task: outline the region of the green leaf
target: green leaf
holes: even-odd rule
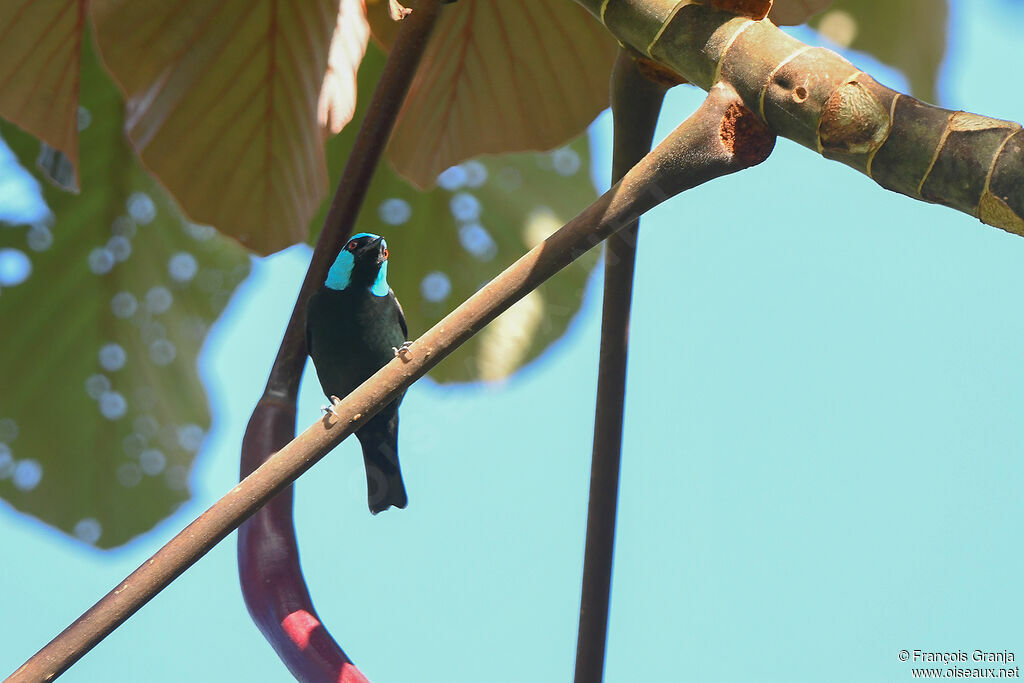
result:
[[[583,136],[552,152],[507,155],[468,161],[442,173],[438,187],[425,193],[415,189],[383,161],[370,187],[357,230],[386,236],[390,253],[389,280],[404,309],[412,338],[417,337],[538,242],[566,222],[595,199],[596,193],[589,175],[590,159],[587,138]],[[597,259],[596,249],[525,298],[433,370],[430,375],[439,382],[462,382],[503,379],[537,356],[563,334],[579,306],[588,275]],[[372,43],[359,72],[359,101],[355,121],[361,121],[371,93],[383,67],[383,56]],[[337,183],[354,140],[357,126],[352,125],[327,142],[328,166],[332,185]],[[318,234],[326,213],[326,204],[314,220],[312,232]]]
[[[4,332],[0,369],[5,385],[0,395],[0,495],[18,509],[83,540],[107,549],[150,529],[189,496],[189,470],[211,421],[207,401],[197,374],[196,356],[209,328],[249,270],[248,253],[210,228],[188,224],[164,191],[139,164],[123,136],[123,101],[89,50],[83,59],[80,164],[81,194],[66,194],[45,183],[43,195],[54,215],[51,225],[0,226],[0,248],[10,257],[26,256],[32,270],[24,282],[3,288],[0,303]],[[40,153],[40,142],[7,123],[0,130],[23,165],[30,169]]]
[[[842,46],[870,53],[881,61],[903,71],[910,83],[913,95],[928,102],[936,102],[938,73],[945,54],[948,17],[948,1],[944,0],[835,0],[830,9],[809,22],[824,35]]]

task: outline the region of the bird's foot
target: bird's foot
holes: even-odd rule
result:
[[[331,406],[321,406],[321,410],[324,415],[329,414],[338,417],[336,411],[336,407],[341,403],[341,399],[338,397],[333,395],[329,397],[331,402]]]
[[[411,353],[410,348],[413,342],[409,341],[405,341],[400,347],[392,347],[394,352],[395,356],[400,358],[404,361],[408,361],[412,354]]]

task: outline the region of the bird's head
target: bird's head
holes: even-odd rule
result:
[[[383,237],[367,233],[354,234],[342,249],[329,271],[324,284],[327,288],[338,290],[369,288],[375,296],[386,296],[389,290],[387,279],[387,267],[388,251],[386,242]]]

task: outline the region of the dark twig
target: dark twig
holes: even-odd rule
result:
[[[11,683],[52,680],[242,523],[450,353],[521,298],[611,234],[629,225],[645,212],[678,193],[718,177],[747,168],[766,159],[774,144],[774,135],[748,110],[732,89],[715,86],[701,107],[617,184],[562,228],[514,263],[413,343],[407,354],[390,362],[335,406],[337,417],[328,415],[311,426],[276,453],[170,541],[11,676]]]
[[[576,659],[575,683],[600,683],[603,677],[612,571],[626,384],[630,313],[639,219],[608,238],[605,249],[605,280],[591,473]],[[621,48],[611,78],[611,97],[614,125],[612,182],[620,180],[650,149],[663,98],[668,86],[648,79],[630,52]]]
[[[243,479],[294,438],[297,394],[307,354],[304,332],[304,314],[307,298],[323,281],[329,267],[351,233],[373,176],[439,14],[439,0],[420,0],[411,14],[404,19],[366,113],[329,210],[263,394],[248,423],[242,445],[240,475]],[[243,596],[254,622],[296,679],[304,683],[366,681],[324,626],[315,610],[300,564],[293,517],[293,489],[289,486],[239,528],[238,540],[238,567]]]

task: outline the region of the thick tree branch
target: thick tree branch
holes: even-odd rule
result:
[[[615,36],[640,53],[658,61],[705,90],[720,82],[734,88],[749,108],[776,133],[863,172],[885,188],[924,201],[945,205],[975,216],[985,223],[1024,236],[1024,130],[1018,123],[934,107],[884,86],[831,50],[809,46],[781,31],[767,19],[758,21],[714,9],[713,4],[702,0],[575,0],[600,19]]]
[[[639,221],[635,221],[606,240],[604,294],[591,472],[574,683],[600,683],[603,677],[612,571],[625,400],[630,313]],[[650,80],[631,52],[621,48],[611,78],[611,99],[614,122],[612,182],[618,182],[650,149],[667,84]]]
[[[700,108],[617,184],[567,224],[504,271],[412,344],[408,355],[390,362],[336,406],[337,417],[328,415],[305,430],[183,530],[13,674],[9,680],[16,683],[52,680],[241,524],[430,369],[519,299],[611,234],[629,225],[645,212],[676,194],[715,178],[747,168],[766,159],[774,144],[774,136],[744,107],[734,91],[724,87],[714,88]]]

